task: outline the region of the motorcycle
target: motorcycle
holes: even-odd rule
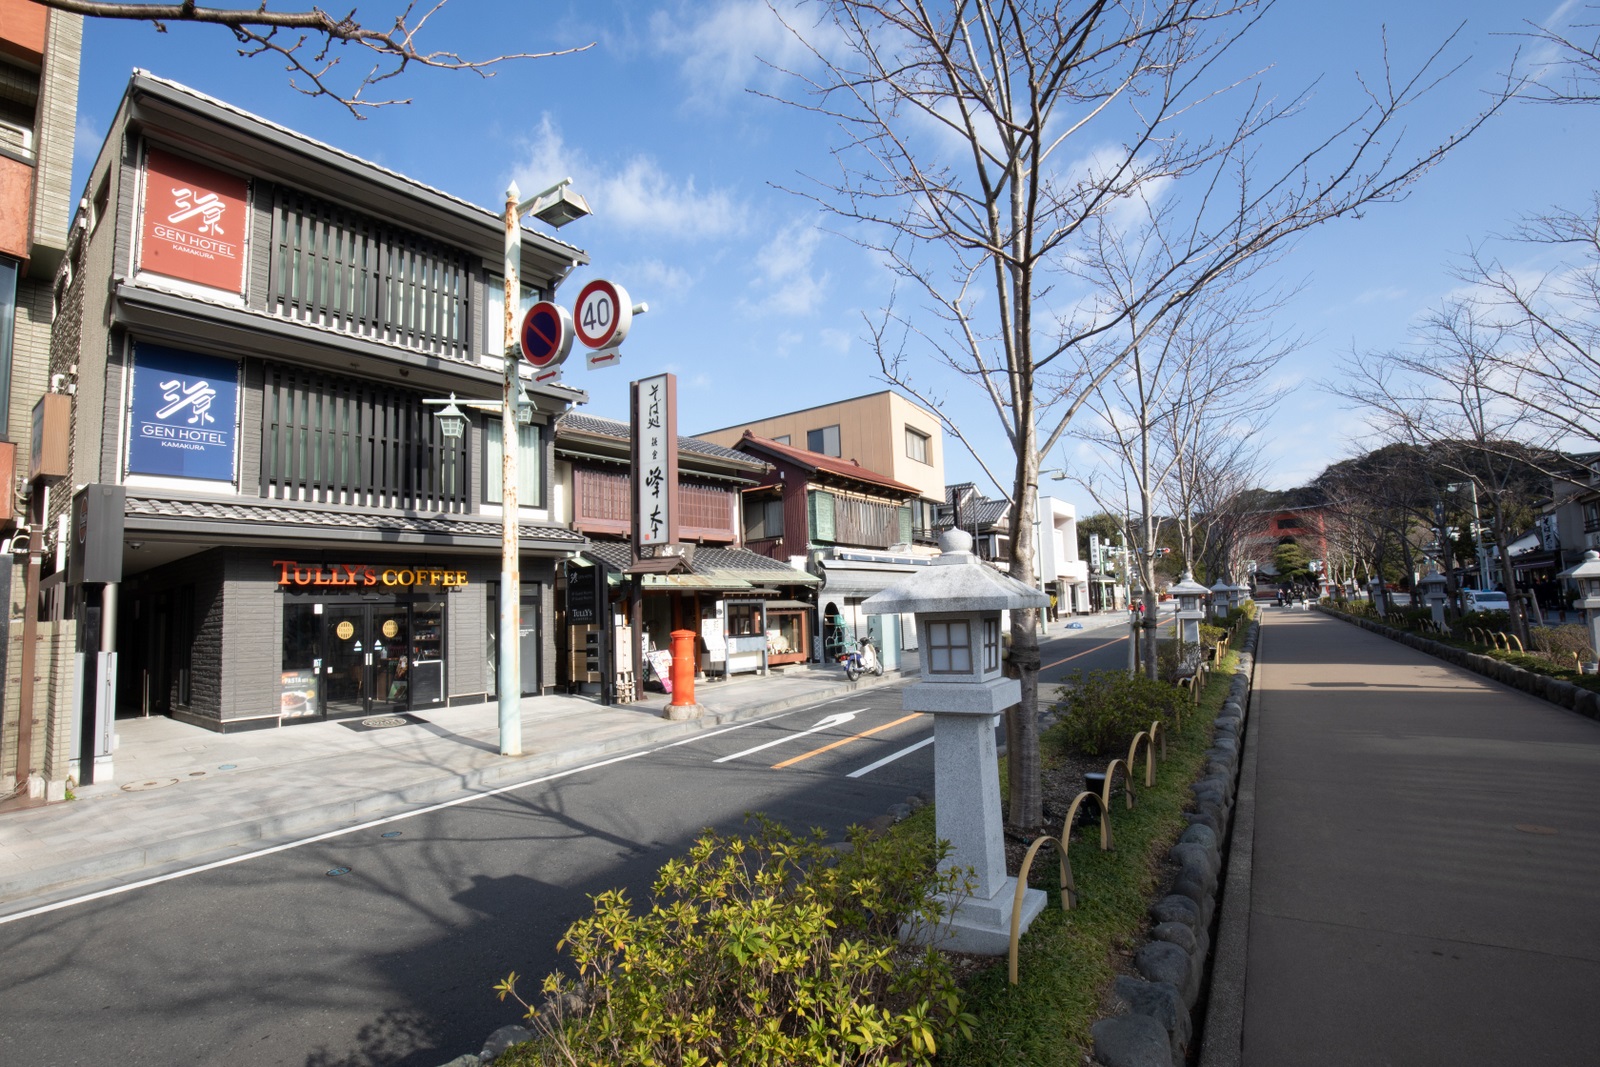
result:
[[[871,673],[878,676],[883,675],[884,669],[877,656],[875,648],[870,638],[863,637],[859,641],[857,650],[844,653],[838,657],[851,681],[855,681],[864,673]]]

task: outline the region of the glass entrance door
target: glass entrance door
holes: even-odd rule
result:
[[[377,709],[406,710],[410,707],[411,673],[409,610],[404,603],[348,605],[330,604],[325,608],[323,636],[326,643],[323,714],[328,716],[363,715]]]
[[[322,692],[324,696],[323,714],[329,716],[361,715],[370,711],[374,684],[372,642],[369,626],[371,608],[367,605],[329,605],[325,606],[324,631],[326,646]]]

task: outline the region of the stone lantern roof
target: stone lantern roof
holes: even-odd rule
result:
[[[1175,596],[1186,596],[1203,597],[1209,594],[1211,590],[1194,580],[1191,572],[1185,570],[1181,581],[1169,587],[1168,592]]]
[[[1048,606],[1048,597],[1038,589],[982,564],[972,552],[972,536],[963,530],[951,529],[941,535],[939,542],[942,553],[927,567],[921,568],[870,597],[862,603],[861,610],[868,614],[920,613],[1000,610]]]

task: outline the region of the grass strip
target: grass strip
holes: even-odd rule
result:
[[[1186,714],[1183,726],[1170,733],[1168,759],[1158,762],[1155,787],[1135,786],[1136,808],[1128,812],[1119,797],[1112,805],[1113,852],[1098,851],[1098,832],[1089,826],[1076,832],[1069,855],[1080,896],[1076,910],[1060,911],[1058,866],[1052,849],[1041,850],[1033,865],[1029,885],[1049,891],[1050,904],[1021,939],[1018,986],[1009,985],[1005,958],[970,978],[963,987],[964,1008],[978,1018],[971,1038],[950,1043],[940,1050],[941,1065],[1081,1065],[1091,1044],[1090,1027],[1099,1016],[1101,999],[1114,978],[1113,956],[1130,951],[1144,934],[1164,855],[1188,823],[1181,815],[1191,800],[1188,788],[1204,769],[1214,719],[1225,699],[1237,658],[1232,652],[1210,676],[1195,714]],[[932,806],[903,825],[908,832],[932,832]]]

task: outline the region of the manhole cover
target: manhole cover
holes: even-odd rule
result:
[[[390,831],[382,834],[380,836],[385,839],[391,839],[401,837],[403,832],[399,831]]]
[[[408,719],[396,716],[381,716],[368,718],[361,721],[362,726],[371,729],[385,728],[403,726],[408,724]]]
[[[177,784],[180,779],[174,778],[163,778],[125,784],[120,788],[124,791],[132,792],[150,790]]]
[[[1540,835],[1557,835],[1556,828],[1534,824],[1516,824],[1515,829],[1525,833]]]
[[[236,769],[237,764],[227,763],[228,764],[219,765],[218,770],[231,770]]]
[[[189,772],[189,777],[199,777],[204,776],[208,773],[202,770],[200,771]]]
[[[341,876],[350,873],[350,868],[341,866],[330,869],[326,873],[327,876],[334,877]]]

